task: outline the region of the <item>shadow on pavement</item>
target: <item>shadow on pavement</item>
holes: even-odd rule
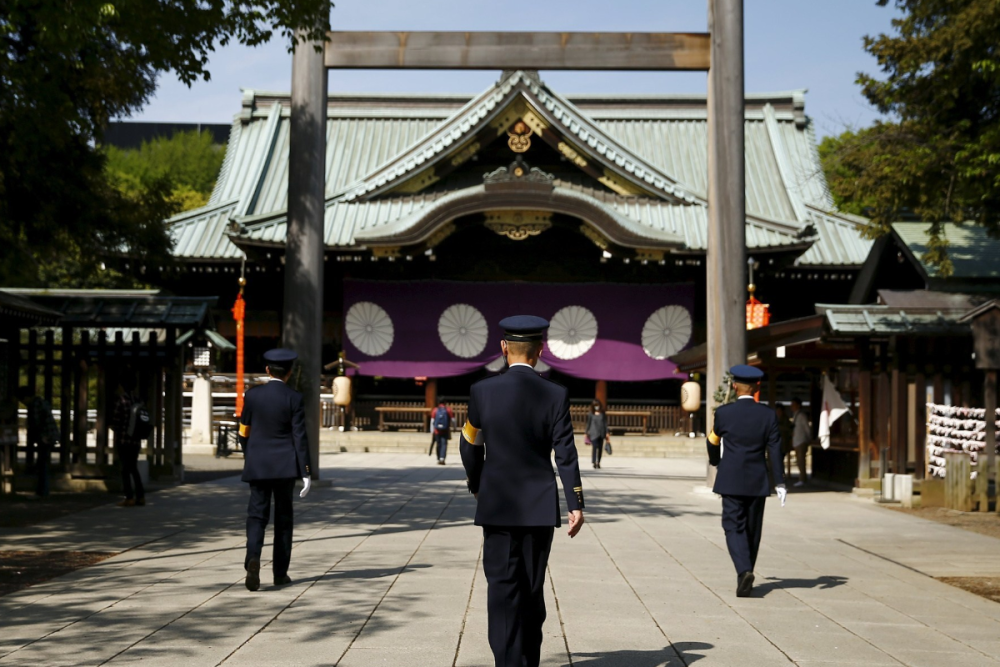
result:
[[[660,650],[625,650],[602,653],[580,653],[574,654],[573,667],[681,667],[692,664],[706,656],[695,652],[711,650],[715,645],[702,642],[677,642]]]
[[[753,592],[753,597],[763,597],[773,590],[802,589],[809,589],[816,588],[823,590],[837,587],[845,584],[849,581],[847,577],[831,575],[827,576],[822,576],[812,579],[793,579],[773,578],[769,577],[765,583],[754,587]]]

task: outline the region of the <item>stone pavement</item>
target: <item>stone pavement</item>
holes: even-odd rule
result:
[[[265,563],[262,590],[250,594],[242,584],[246,487],[233,478],[154,493],[146,508],[99,507],[35,528],[0,531],[0,548],[117,551],[118,557],[0,599],[0,665],[322,665],[467,666],[492,664],[486,638],[485,583],[480,564],[481,533],[470,523],[475,501],[467,494],[457,456],[444,468],[419,455],[343,454],[323,457],[323,475],[334,482],[298,502],[290,587],[274,589]],[[754,597],[739,600],[719,521],[720,501],[697,489],[705,468],[700,461],[607,458],[601,471],[584,470],[588,525],[574,541],[558,530],[550,563],[544,666],[612,667],[896,665],[1000,666],[1000,605],[936,581],[932,576],[1000,573],[1000,540],[886,510],[841,493],[794,493],[784,509],[769,500]]]

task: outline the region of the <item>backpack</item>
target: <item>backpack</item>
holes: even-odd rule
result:
[[[434,430],[442,433],[448,430],[450,425],[450,419],[446,408],[440,407],[435,411],[434,424]]]
[[[141,399],[133,399],[129,412],[129,418],[126,433],[129,438],[140,440],[147,439],[152,432],[153,428],[152,420],[149,411]]]

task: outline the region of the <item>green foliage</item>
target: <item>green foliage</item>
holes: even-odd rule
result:
[[[941,223],[970,221],[995,231],[1000,225],[1000,53],[997,49],[997,36],[1000,32],[1000,3],[995,0],[894,0],[903,17],[893,20],[894,34],[865,37],[865,49],[877,58],[882,74],[881,78],[862,73],[857,78],[867,99],[890,118],[867,129],[847,132],[824,143],[822,162],[836,202],[848,212],[862,212],[871,219],[866,232],[871,238],[887,233],[892,223],[905,216],[931,222],[929,248],[924,259],[938,268],[939,275],[951,274],[946,241],[941,234]],[[878,5],[888,5],[890,0],[878,0]]]
[[[180,212],[206,205],[225,156],[225,146],[214,145],[211,133],[192,131],[178,133],[169,138],[161,137],[145,143],[138,149],[122,149],[112,146],[106,147],[107,169],[121,191],[134,195],[162,184],[168,184],[171,191],[169,199]]]
[[[734,402],[738,399],[732,386],[733,380],[732,374],[727,371],[724,375],[719,385],[713,393],[713,413],[719,406]]]
[[[186,191],[179,197],[168,180],[154,178],[142,189],[118,187],[128,183],[105,170],[105,154],[99,148],[108,119],[128,116],[147,102],[155,90],[157,76],[169,70],[186,83],[209,78],[208,57],[215,47],[234,40],[249,45],[264,43],[277,32],[291,43],[294,28],[303,27],[305,37],[320,38],[327,27],[330,0],[152,0],[115,4],[100,0],[5,0],[0,16],[0,285],[50,285],[46,267],[67,262],[81,262],[70,272],[85,281],[97,271],[102,254],[124,254],[136,259],[132,266],[169,259],[170,240],[161,222],[191,196]]]

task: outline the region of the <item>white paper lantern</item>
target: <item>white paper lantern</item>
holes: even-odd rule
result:
[[[681,388],[681,408],[687,412],[695,412],[699,410],[701,403],[701,388],[699,383],[694,381],[686,381]]]
[[[583,306],[568,306],[561,309],[551,318],[548,333],[548,349],[557,359],[570,360],[578,358],[588,352],[596,342],[598,331],[598,323],[592,312]]]
[[[339,376],[334,378],[332,388],[333,392],[334,404],[338,406],[348,406],[351,402],[351,381],[349,377],[345,376]]]
[[[687,310],[681,306],[671,305],[658,309],[647,320],[643,328],[641,341],[644,350],[649,357],[656,360],[663,360],[681,350],[689,342],[692,331],[692,320]]]
[[[486,320],[479,310],[469,304],[454,304],[446,309],[439,318],[438,327],[439,336],[446,349],[456,356],[467,359],[477,356],[484,350],[488,340],[488,326]]]
[[[379,356],[388,351],[394,341],[394,327],[391,319],[386,311],[375,303],[369,302],[358,302],[351,306],[347,313],[345,320],[345,328],[348,338],[353,345],[364,354],[371,356]]]

